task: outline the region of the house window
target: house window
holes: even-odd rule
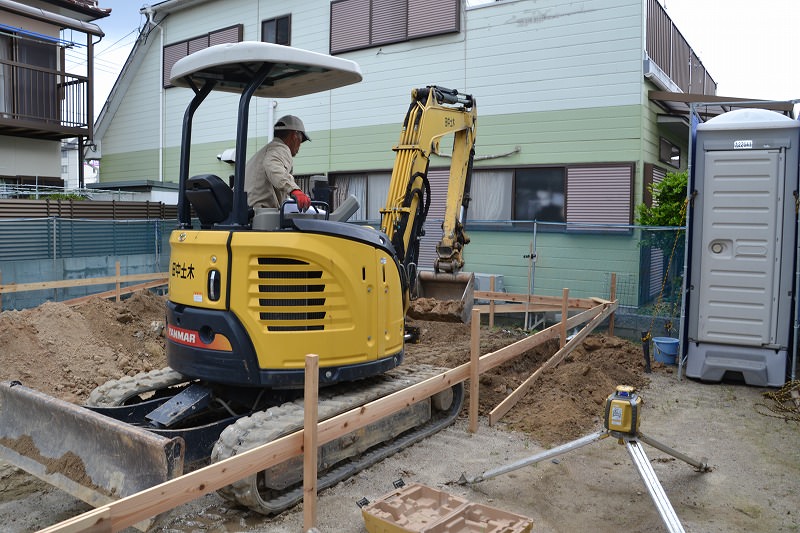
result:
[[[568,222],[566,229],[587,230],[593,225],[627,225],[631,223],[633,194],[633,164],[607,164],[505,169],[477,169],[473,171],[471,197],[468,220],[479,223],[513,221]],[[599,227],[594,229],[608,231],[609,227]]]
[[[669,165],[675,168],[680,168],[681,164],[681,149],[677,146],[666,139],[662,137],[660,140],[659,161]]]
[[[615,232],[628,231],[632,220],[634,164],[630,163],[486,169],[473,169],[467,221],[488,229],[500,222],[507,231],[510,221],[532,221],[558,223],[549,226],[562,230]],[[391,176],[391,172],[333,174],[331,183],[335,196],[334,206],[339,206],[349,195],[355,195],[361,207],[350,220],[374,223],[380,220],[380,211],[386,204]],[[432,170],[428,172],[432,195],[428,220],[440,220],[444,213],[449,170]]]
[[[163,51],[163,63],[162,80],[164,88],[168,88],[173,86],[170,81],[172,68],[178,60],[190,54],[217,44],[240,42],[243,37],[243,25],[240,24],[214,31],[183,41],[164,46]]]
[[[380,211],[386,204],[391,176],[390,172],[376,172],[374,173],[344,174],[332,176],[332,187],[334,191],[335,199],[334,206],[339,206],[351,195],[355,196],[360,207],[349,220],[379,224],[381,216]]]
[[[515,172],[514,206],[513,219],[518,220],[534,220],[546,222],[565,222],[565,175],[563,166],[554,168],[538,168],[520,169]]]
[[[511,219],[513,182],[514,174],[513,170],[504,169],[496,170],[482,170],[473,170],[470,195],[471,199],[467,216],[468,220],[483,221],[506,221]]]
[[[454,33],[460,31],[460,0],[335,0],[331,3],[330,16],[330,50],[332,54],[372,47],[445,33]]]
[[[262,33],[261,40],[265,42],[288,46],[291,44],[291,15],[285,15],[283,16],[269,19],[262,22]]]

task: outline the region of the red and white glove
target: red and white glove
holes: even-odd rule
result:
[[[310,207],[311,203],[311,199],[304,192],[299,189],[295,189],[290,193],[292,197],[296,200],[299,210],[306,211]]]

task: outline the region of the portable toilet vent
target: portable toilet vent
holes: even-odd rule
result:
[[[780,386],[785,383],[790,342],[794,300],[793,285],[796,263],[797,236],[798,146],[800,142],[800,122],[771,111],[752,109],[740,109],[723,114],[697,126],[694,170],[690,185],[695,193],[689,209],[689,248],[687,276],[687,306],[684,338],[687,376],[710,381],[721,381],[727,372],[740,372],[747,384],[758,386]]]

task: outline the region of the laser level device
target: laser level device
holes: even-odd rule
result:
[[[635,392],[635,387],[624,385],[618,385],[614,393],[607,398],[605,407],[604,422],[604,427],[615,436],[621,436],[614,433],[619,433],[629,435],[636,435],[639,429],[640,419],[639,410],[643,400]]]

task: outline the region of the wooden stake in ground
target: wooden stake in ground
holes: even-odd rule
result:
[[[317,513],[318,429],[318,394],[319,372],[319,356],[314,354],[307,354],[305,361],[304,410],[303,452],[304,458],[303,476],[304,492],[303,510],[304,532],[316,527]]]
[[[121,291],[120,293],[121,286],[120,279],[121,273],[120,262],[116,260],[115,265],[115,271],[116,277],[115,292],[116,302],[121,302]]]
[[[489,328],[494,328],[494,322],[495,300],[490,298],[489,303]],[[490,279],[490,292],[495,292],[495,276],[493,275]]]
[[[610,290],[609,297],[610,301],[614,301],[616,298],[616,274],[612,272],[610,282]],[[609,322],[608,331],[609,336],[614,336],[614,327],[615,313],[612,313],[609,318]]]
[[[470,379],[469,420],[469,432],[476,433],[478,429],[479,388],[480,364],[480,310],[473,308],[471,317],[470,368]]]
[[[568,302],[569,289],[565,287],[562,291],[562,297],[561,320],[560,324],[561,328],[560,333],[560,348],[562,348],[566,345],[567,341],[567,325],[568,313],[569,309]]]

